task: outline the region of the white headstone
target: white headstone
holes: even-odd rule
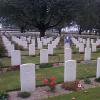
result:
[[[29,56],[34,55],[35,55],[35,45],[34,44],[30,44],[29,47]]]
[[[73,59],[72,58],[72,52],[71,48],[65,48],[64,53],[64,57],[65,61]]]
[[[79,52],[82,53],[84,52],[84,45],[85,44],[81,43],[79,45]]]
[[[40,63],[48,63],[48,49],[41,49],[40,52]]]
[[[42,41],[38,41],[38,49],[42,49]]]
[[[65,43],[64,48],[70,48],[70,44],[69,43]]]
[[[91,39],[91,44],[94,43],[94,39]]]
[[[21,88],[21,92],[31,92],[35,90],[36,86],[35,72],[35,64],[24,64],[20,66],[20,76]]]
[[[97,61],[97,69],[96,74],[96,78],[99,78],[100,76],[100,58],[98,58]]]
[[[53,48],[52,44],[48,44],[48,54],[54,55],[53,54]]]
[[[76,79],[76,61],[74,60],[67,60],[69,61],[65,61],[64,70],[64,82],[73,81],[77,80]]]
[[[92,52],[96,52],[96,43],[92,43]]]
[[[91,48],[87,47],[85,49],[84,60],[86,61],[87,60],[91,60]]]
[[[12,66],[16,65],[20,65],[21,63],[21,54],[19,50],[12,50],[11,53],[11,64]]]
[[[87,39],[86,47],[90,47],[90,38]]]

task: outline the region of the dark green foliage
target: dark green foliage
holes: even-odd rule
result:
[[[7,100],[8,96],[9,95],[5,92],[0,92],[0,100]]]
[[[27,98],[31,96],[32,95],[28,92],[19,92],[18,95],[18,97],[25,98]]]
[[[59,25],[64,26],[65,23],[70,20],[71,22],[72,16],[72,12],[74,12],[73,5],[74,7],[75,1],[73,0],[19,0],[21,1],[17,0],[0,0],[1,1],[0,4],[0,15],[1,15],[3,19],[2,20],[3,24],[5,21],[5,23],[7,22],[11,24],[13,24],[17,26],[22,30],[29,29],[39,29],[37,30],[41,32],[40,36],[44,36],[45,35],[45,31],[48,29],[55,27]]]
[[[87,79],[84,79],[84,83],[87,84],[91,84],[91,80],[89,78],[85,78]]]
[[[38,67],[43,68],[48,68],[52,67],[52,64],[50,63],[43,63],[45,64],[40,64],[40,66]]]
[[[98,78],[95,79],[96,82],[100,82],[100,77]]]
[[[0,67],[4,65],[2,63],[0,59]]]
[[[4,46],[2,42],[2,39],[0,37],[0,57],[6,56],[5,55],[6,51]]]

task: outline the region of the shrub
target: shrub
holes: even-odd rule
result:
[[[85,78],[87,79],[84,79],[84,83],[87,84],[91,84],[91,80],[89,78]]]
[[[7,100],[8,96],[9,95],[5,92],[0,92],[0,100]]]
[[[95,79],[96,82],[100,82],[100,77],[98,78]]]
[[[28,92],[19,92],[18,95],[18,97],[25,98],[27,98],[31,96],[32,95]]]
[[[98,48],[100,48],[100,45],[95,46]]]
[[[5,55],[6,51],[4,46],[2,42],[2,39],[0,37],[0,57],[6,56]]]
[[[4,66],[3,65],[0,59],[0,67]]]
[[[48,68],[52,67],[52,64],[48,63],[43,63],[42,65],[41,63],[39,67],[42,68]]]
[[[63,83],[62,87],[67,90],[71,90],[76,91],[80,88],[78,88],[79,81],[70,81],[72,82],[67,82]]]

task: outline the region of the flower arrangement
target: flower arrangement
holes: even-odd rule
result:
[[[43,83],[49,87],[50,88],[50,92],[51,90],[53,92],[55,89],[56,84],[55,80],[56,82],[56,77],[53,76],[47,79],[45,79],[44,78]]]
[[[62,86],[64,89],[69,90],[77,91],[82,89],[83,87],[83,85],[78,81],[80,80],[75,80],[77,81],[73,81],[65,82],[63,83]]]

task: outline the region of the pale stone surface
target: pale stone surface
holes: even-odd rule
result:
[[[29,47],[29,56],[34,55],[35,55],[35,44],[30,44]]]
[[[47,39],[45,37],[43,40],[43,45],[45,45],[46,47],[47,43]]]
[[[8,56],[11,57],[11,51],[15,49],[14,45],[13,44],[9,44],[8,46],[7,44],[7,48]]]
[[[81,53],[82,52],[83,54],[84,50],[84,45],[85,44],[81,43],[79,45],[79,52]]]
[[[100,76],[100,58],[98,58],[97,61],[97,69],[96,74],[96,78],[99,78]]]
[[[54,41],[52,41],[53,48],[56,48],[56,42]]]
[[[64,48],[70,48],[70,44],[69,43],[65,43]]]
[[[36,86],[35,72],[35,64],[24,64],[20,66],[20,76],[21,88],[21,92],[31,92],[35,90]]]
[[[31,41],[32,42],[30,43],[35,45],[35,39],[32,39]]]
[[[64,82],[73,81],[77,80],[76,79],[76,61],[74,60],[67,60],[69,61],[65,61],[64,70]]]
[[[96,43],[92,43],[92,52],[96,52]]]
[[[91,44],[94,43],[94,39],[91,39]]]
[[[91,48],[87,47],[85,49],[84,60],[86,61],[87,60],[91,60]]]
[[[87,39],[86,47],[90,47],[90,38]]]
[[[40,52],[40,63],[48,63],[48,49],[41,49]]]
[[[38,49],[42,49],[42,41],[38,41]]]
[[[48,54],[54,55],[53,54],[53,48],[52,44],[48,44]]]
[[[12,67],[14,65],[20,65],[21,63],[21,54],[19,50],[12,50],[11,53],[11,63]]]
[[[83,39],[83,43],[86,44],[86,39]]]
[[[71,48],[65,48],[64,53],[64,57],[65,61],[73,59],[72,58],[72,52]]]
[[[76,48],[79,48],[79,42],[77,40],[76,44]]]

